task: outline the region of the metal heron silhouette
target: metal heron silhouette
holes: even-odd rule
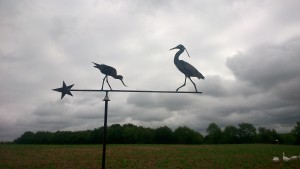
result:
[[[103,80],[102,86],[101,90],[103,90],[104,82],[106,78],[106,81],[110,88],[112,91],[112,89],[108,81],[108,76],[110,76],[116,79],[122,80],[120,81],[124,84],[123,85],[127,87],[124,83],[123,80],[123,76],[117,74],[117,73],[116,69],[110,66],[103,64],[99,64],[92,62],[93,63],[96,65],[94,67],[99,69],[101,73],[103,73],[105,76]]]
[[[178,88],[177,87],[176,93],[182,87],[186,85],[186,79],[189,78],[189,79],[193,84],[195,88],[195,89],[197,93],[197,89],[195,84],[192,80],[191,77],[197,77],[199,79],[205,79],[205,77],[194,67],[190,64],[182,60],[179,60],[179,56],[184,52],[184,50],[186,51],[189,57],[190,57],[188,52],[184,46],[180,44],[179,45],[169,50],[178,49],[180,50],[175,54],[174,61],[174,63],[179,70],[185,75],[185,80],[183,85]]]

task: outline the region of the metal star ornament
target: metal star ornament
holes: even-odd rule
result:
[[[71,90],[71,89],[74,85],[74,84],[67,86],[63,80],[63,86],[61,88],[51,89],[58,92],[61,92],[61,100],[66,94],[72,96],[73,96],[70,90]]]

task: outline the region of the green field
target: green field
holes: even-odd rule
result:
[[[300,159],[287,162],[281,161],[275,164],[272,160],[273,156],[282,157],[282,151],[287,156],[296,155],[300,155],[300,146],[278,145],[271,145],[255,144],[249,145],[241,144],[239,145],[107,145],[106,168],[114,169],[118,168],[139,169],[156,169],[192,169],[196,168],[215,169],[226,168],[230,169],[253,168],[261,169],[266,168],[272,169],[281,168],[289,168],[300,169]],[[48,169],[64,168],[77,169],[84,169],[101,168],[102,149],[102,145],[25,145],[3,144],[0,147],[0,169],[28,169],[36,169],[45,168]]]

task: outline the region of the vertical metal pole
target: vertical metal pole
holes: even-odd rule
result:
[[[108,105],[108,101],[110,101],[108,95],[108,91],[106,91],[106,95],[103,100],[104,102],[105,100],[105,107],[104,122],[104,126],[103,141],[103,146],[102,161],[102,169],[105,169],[105,165],[106,153],[106,142],[107,138],[106,140],[107,123],[107,115]]]

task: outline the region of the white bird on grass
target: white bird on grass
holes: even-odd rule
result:
[[[272,161],[273,159],[273,162],[279,162],[280,161],[279,157],[273,157]]]
[[[294,160],[298,159],[298,156],[292,156],[291,155],[290,160]]]
[[[283,161],[287,162],[291,159],[287,157],[286,157],[283,151]]]

